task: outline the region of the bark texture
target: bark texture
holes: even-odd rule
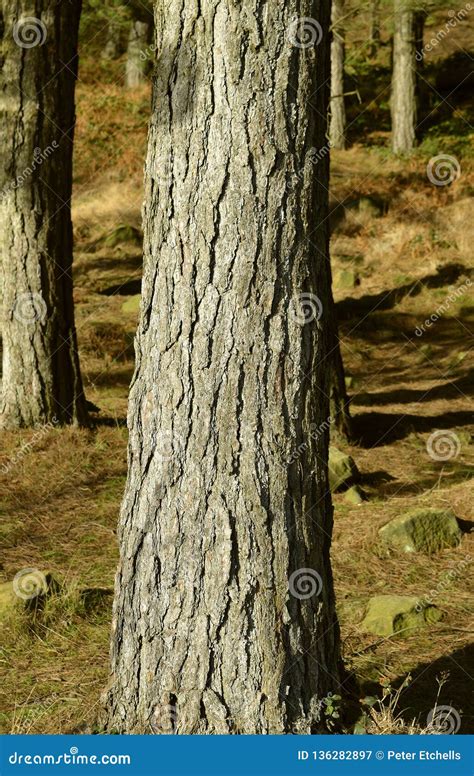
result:
[[[332,8],[331,21],[332,31],[331,54],[331,91],[330,114],[330,127],[329,134],[331,147],[338,149],[344,149],[346,145],[345,133],[346,129],[346,120],[344,90],[344,66],[345,56],[344,33],[341,21],[344,13],[344,0],[332,0]]]
[[[77,64],[77,36],[80,13],[79,0],[43,0],[32,3],[1,0],[2,24],[0,84],[0,138],[2,145],[2,163],[0,167],[0,254],[2,274],[2,314],[3,364],[0,424],[6,427],[31,426],[53,421],[85,423],[87,418],[77,353],[72,284],[72,228],[70,210],[74,116],[74,94]]]
[[[122,733],[308,733],[324,729],[323,698],[338,686],[339,645],[329,555],[333,515],[327,483],[327,461],[330,369],[325,358],[329,348],[330,276],[327,248],[327,163],[316,176],[308,152],[325,148],[329,66],[329,1],[209,0],[204,4],[181,0],[170,5],[159,2],[155,11],[158,52],[147,163],[144,216],[145,256],[141,314],[136,343],[137,363],[129,404],[129,473],[119,526],[120,556],[113,620],[111,684],[106,694],[107,728]],[[307,17],[306,31],[323,35],[319,45],[308,46],[297,17]]]
[[[393,44],[393,60],[391,96],[392,148],[395,153],[403,154],[408,153],[415,147],[417,117],[416,78],[416,52],[415,13],[410,7],[405,0],[394,0],[395,26]]]
[[[128,89],[132,89],[142,84],[145,80],[148,63],[147,49],[150,41],[150,27],[148,23],[140,21],[133,21],[130,28],[128,40],[125,83]]]

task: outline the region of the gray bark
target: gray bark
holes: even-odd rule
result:
[[[327,164],[316,174],[307,154],[325,146],[329,66],[329,1],[210,0],[200,7],[192,0],[182,0],[170,6],[156,5],[156,32],[160,57],[156,71],[146,173],[143,299],[137,337],[137,363],[129,404],[129,473],[119,526],[120,558],[114,607],[111,682],[106,694],[107,728],[122,733],[307,733],[325,730],[322,698],[338,687],[339,645],[329,555],[333,515],[327,483],[327,461],[330,370],[325,359],[330,344],[330,276],[327,246]],[[302,49],[290,42],[297,16],[314,18],[324,31],[320,45]],[[304,592],[298,582],[306,575],[312,583]]]
[[[72,228],[70,211],[74,117],[74,96],[77,62],[77,38],[80,10],[80,0],[58,3],[53,0],[43,0],[31,3],[0,0],[3,21],[2,58],[0,77],[0,138],[2,145],[2,163],[0,167],[0,256],[2,272],[2,312],[3,364],[0,424],[5,427],[32,426],[52,421],[85,423],[87,418],[77,352],[72,283]]]
[[[338,149],[344,149],[346,144],[345,138],[346,122],[344,91],[344,65],[345,57],[344,32],[341,21],[344,11],[344,0],[333,0],[331,20],[332,28],[331,57],[331,91],[330,114],[330,127],[329,134],[331,147]]]
[[[149,24],[139,21],[133,21],[130,28],[128,41],[127,52],[126,73],[125,80],[127,89],[132,89],[142,84],[145,80],[146,74],[148,67],[148,59],[147,50],[149,46],[150,36],[150,29]]]
[[[417,115],[416,84],[416,57],[415,22],[415,12],[407,5],[406,0],[394,0],[395,20],[395,26],[393,44],[393,62],[391,96],[392,148],[395,153],[403,154],[411,152],[415,146]]]

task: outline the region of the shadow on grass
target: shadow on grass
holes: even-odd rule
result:
[[[425,433],[435,430],[450,429],[470,424],[474,419],[473,411],[449,411],[439,415],[423,416],[408,414],[370,412],[357,414],[353,418],[354,436],[362,447],[370,448],[390,444],[397,440],[403,439],[413,433]]]
[[[463,264],[451,263],[441,268],[434,274],[428,275],[415,281],[408,283],[389,291],[384,291],[378,294],[366,295],[357,299],[351,298],[344,299],[336,304],[338,320],[358,319],[376,311],[392,309],[407,296],[416,296],[422,292],[424,288],[439,288],[454,283],[460,276],[469,272]]]
[[[450,706],[459,714],[461,725],[457,732],[464,734],[474,734],[474,718],[472,701],[473,687],[474,643],[453,652],[449,655],[445,655],[430,663],[421,664],[411,672],[412,680],[406,689],[402,691],[400,698],[400,708],[404,709],[404,719],[417,717],[422,725],[426,725],[427,717],[436,702],[438,706]],[[446,684],[441,688],[439,700],[437,702],[438,684],[437,679],[443,676],[447,676]],[[406,677],[401,678],[394,682],[394,687],[400,686]]]
[[[379,393],[354,395],[352,403],[359,406],[371,406],[419,402],[424,402],[443,399],[449,400],[459,398],[462,393],[468,396],[474,395],[474,370],[470,370],[467,374],[452,381],[435,386],[429,390],[421,389],[400,389]]]

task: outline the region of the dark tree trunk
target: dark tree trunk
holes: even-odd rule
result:
[[[372,0],[370,6],[370,47],[369,49],[371,56],[375,56],[379,48],[381,39],[380,30],[380,0]]]
[[[117,577],[112,646],[112,680],[107,696],[108,729],[123,733],[310,733],[324,730],[323,698],[338,687],[339,645],[329,555],[332,521],[327,469],[330,368],[322,362],[329,349],[331,304],[327,232],[327,165],[316,175],[308,153],[326,146],[329,9],[329,1],[210,0],[200,8],[193,0],[182,0],[166,9],[159,2],[155,16],[161,55],[156,71],[146,175],[143,297],[137,339],[137,364],[129,404],[129,474],[119,527],[121,561]],[[296,25],[297,16],[314,20],[305,29]]]
[[[416,138],[417,110],[416,84],[417,80],[416,67],[415,12],[409,8],[404,0],[394,0],[395,26],[393,45],[393,59],[391,101],[392,135],[392,150],[398,154],[406,154],[413,150]]]
[[[3,27],[0,103],[1,120],[0,135],[3,163],[0,167],[0,214],[1,224],[0,247],[3,301],[1,326],[3,342],[3,364],[0,424],[6,427],[31,426],[52,421],[85,423],[87,418],[77,352],[72,285],[72,228],[70,211],[74,117],[74,96],[77,62],[77,38],[80,10],[79,0],[37,0],[36,5],[1,0]]]
[[[340,345],[336,309],[333,301],[333,321],[331,329],[330,354],[329,362],[331,366],[330,405],[330,413],[334,431],[348,441],[352,441],[353,437],[353,426],[350,411],[350,401],[347,392],[345,380],[345,372]]]
[[[332,31],[331,54],[331,90],[330,113],[330,128],[329,135],[332,148],[344,149],[346,144],[345,136],[346,126],[346,120],[344,90],[344,67],[345,55],[344,32],[341,21],[344,13],[344,0],[332,0],[332,14],[331,19]]]
[[[139,21],[133,21],[130,28],[128,40],[127,52],[126,73],[125,81],[127,89],[132,89],[142,84],[145,80],[149,62],[150,27],[148,23]]]

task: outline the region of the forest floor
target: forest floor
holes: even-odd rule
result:
[[[474,304],[466,283],[471,277],[468,196],[472,188],[464,136],[460,140],[461,175],[451,186],[435,187],[426,176],[426,165],[433,153],[454,152],[438,138],[438,145],[422,146],[409,160],[394,159],[387,149],[388,135],[379,132],[373,143],[333,154],[331,190],[334,227],[332,251],[341,340],[358,443],[344,448],[355,458],[368,499],[361,506],[348,504],[343,494],[334,495],[335,523],[332,556],[345,662],[359,682],[360,695],[381,695],[385,686],[398,687],[411,675],[411,682],[401,694],[400,709],[406,719],[418,718],[423,725],[444,680],[438,703],[449,704],[461,714],[463,732],[473,732],[474,720],[469,696],[474,662],[469,634],[473,629],[472,561],[474,557],[472,411],[472,344]],[[110,595],[86,606],[78,591],[88,588],[112,588],[117,559],[116,524],[126,476],[126,415],[128,387],[133,373],[133,340],[137,314],[131,297],[139,292],[141,265],[140,237],[141,175],[146,138],[148,89],[126,96],[117,84],[79,83],[76,182],[74,209],[76,242],[75,283],[78,335],[87,397],[102,409],[94,430],[54,429],[6,434],[1,453],[0,538],[2,549],[0,582],[8,582],[23,568],[51,570],[67,591],[50,602],[40,628],[31,630],[17,617],[5,623],[0,654],[0,733],[67,733],[93,721],[107,680],[111,606]],[[451,506],[465,529],[461,545],[432,556],[390,554],[379,544],[377,528],[413,506]],[[444,615],[441,622],[407,637],[376,639],[359,627],[369,596],[379,593],[433,596]],[[445,462],[431,459],[426,442],[436,429],[454,435],[457,455]],[[443,312],[426,332],[417,337],[416,329],[443,305]]]

